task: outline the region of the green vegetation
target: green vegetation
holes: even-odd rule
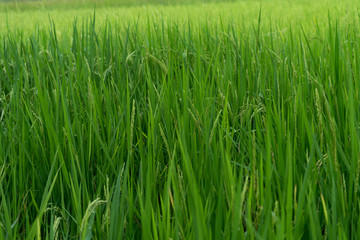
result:
[[[359,174],[360,170],[360,28],[357,1],[286,2],[270,0],[262,2],[201,3],[166,5],[102,7],[96,8],[78,3],[76,9],[20,7],[0,9],[0,239],[274,239],[358,239],[360,234]]]
[[[97,9],[102,8],[122,7],[141,6],[159,6],[163,5],[170,6],[177,6],[185,4],[196,3],[217,3],[224,2],[221,0],[162,0],[97,0],[49,0],[43,1],[39,0],[35,1],[31,0],[0,0],[0,5],[3,9],[8,10],[24,11],[31,10],[59,10],[72,9],[87,8],[91,8],[96,7]],[[227,2],[235,1],[237,0],[227,0]]]

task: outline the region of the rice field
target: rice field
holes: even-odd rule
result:
[[[195,1],[185,0],[117,1],[62,1],[0,3],[0,239],[336,239],[360,239],[360,26],[359,3],[353,0],[287,1],[274,0],[254,1]]]

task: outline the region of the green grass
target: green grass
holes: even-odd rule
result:
[[[177,6],[186,4],[203,3],[219,3],[225,1],[219,0],[157,0],[92,0],[29,0],[0,0],[0,10],[15,11],[53,10],[70,10],[82,8],[91,8],[96,7],[97,9],[102,8],[127,7],[136,6]],[[235,2],[238,0],[227,0],[224,2]]]
[[[287,2],[274,1],[258,2],[200,3],[165,6],[161,5],[94,8],[82,5],[74,9],[53,9],[0,10],[0,239],[292,239],[358,239],[360,235],[359,175],[360,171],[360,26],[357,1]]]

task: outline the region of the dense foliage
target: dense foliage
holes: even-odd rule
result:
[[[0,30],[0,239],[46,238],[53,239],[94,239],[185,239],[268,239],[277,237],[281,239],[356,239],[360,234],[360,203],[359,199],[360,147],[360,44],[359,16],[352,11],[343,19],[340,10],[309,20],[307,15],[270,19],[264,12],[271,11],[271,3],[260,8],[256,3],[250,13],[235,9],[240,18],[223,13],[191,14],[179,6],[184,17],[154,16],[149,13],[116,21],[110,18],[98,22],[96,14],[79,20],[71,19],[73,25],[50,21],[50,25],[23,28],[7,22],[8,30]],[[205,11],[216,4],[195,6]],[[245,6],[232,3],[227,7]],[[317,5],[319,12],[328,12]],[[10,17],[21,13],[9,12]]]

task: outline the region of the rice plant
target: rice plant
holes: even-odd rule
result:
[[[360,29],[356,2],[337,3],[323,0],[313,4],[286,2],[284,6],[274,9],[278,1],[263,2],[200,3],[166,6],[130,7],[124,6],[113,9],[87,8],[86,3],[73,10],[8,10],[0,11],[0,108],[0,239],[304,239],[357,239],[360,235],[359,175],[360,171]],[[38,23],[19,20],[35,11],[39,12]]]

